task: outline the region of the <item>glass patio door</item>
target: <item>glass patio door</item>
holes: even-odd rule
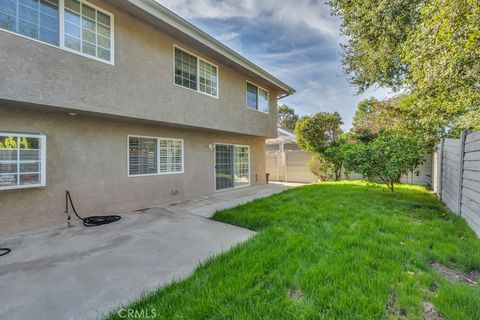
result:
[[[215,162],[216,184],[216,190],[219,190],[227,188],[234,188],[234,160],[233,151],[234,147],[231,145],[216,145],[215,150]]]
[[[217,144],[215,147],[215,176],[216,190],[244,186],[250,185],[249,150],[249,146],[225,145]]]

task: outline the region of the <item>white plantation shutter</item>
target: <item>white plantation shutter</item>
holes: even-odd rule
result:
[[[140,175],[157,174],[157,139],[151,138],[129,137],[129,175]]]
[[[164,173],[183,172],[183,143],[181,140],[165,139],[161,139],[159,143],[160,145],[160,173]]]
[[[183,172],[183,140],[175,139],[155,138],[129,137],[129,175],[151,175],[162,174],[179,173]]]

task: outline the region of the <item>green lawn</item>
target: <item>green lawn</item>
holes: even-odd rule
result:
[[[442,204],[421,187],[398,184],[395,194],[380,185],[363,182],[342,182],[317,184],[291,190],[235,208],[218,212],[213,219],[259,231],[257,235],[245,243],[201,265],[190,278],[170,285],[143,298],[130,306],[137,309],[155,309],[159,318],[172,319],[423,319],[423,302],[429,301],[448,319],[480,319],[480,287],[446,281],[430,267],[430,261],[437,261],[449,267],[465,271],[480,270],[480,242],[462,219],[447,211]],[[122,319],[113,313],[110,319]]]

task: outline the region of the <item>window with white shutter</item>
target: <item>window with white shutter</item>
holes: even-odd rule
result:
[[[156,175],[178,173],[183,173],[183,140],[179,139],[175,139],[152,137],[129,136],[128,176],[135,176]]]

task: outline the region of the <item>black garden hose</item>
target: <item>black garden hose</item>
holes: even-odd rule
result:
[[[6,255],[11,252],[11,249],[7,248],[0,248],[0,257]]]
[[[97,226],[108,224],[118,221],[122,218],[121,217],[117,215],[95,216],[94,216],[83,218],[79,216],[73,204],[71,196],[68,190],[66,192],[66,213],[69,214],[69,203],[72,208],[74,213],[77,217],[79,219],[83,221],[84,226],[88,227]],[[68,215],[68,220],[70,220],[70,215]]]

